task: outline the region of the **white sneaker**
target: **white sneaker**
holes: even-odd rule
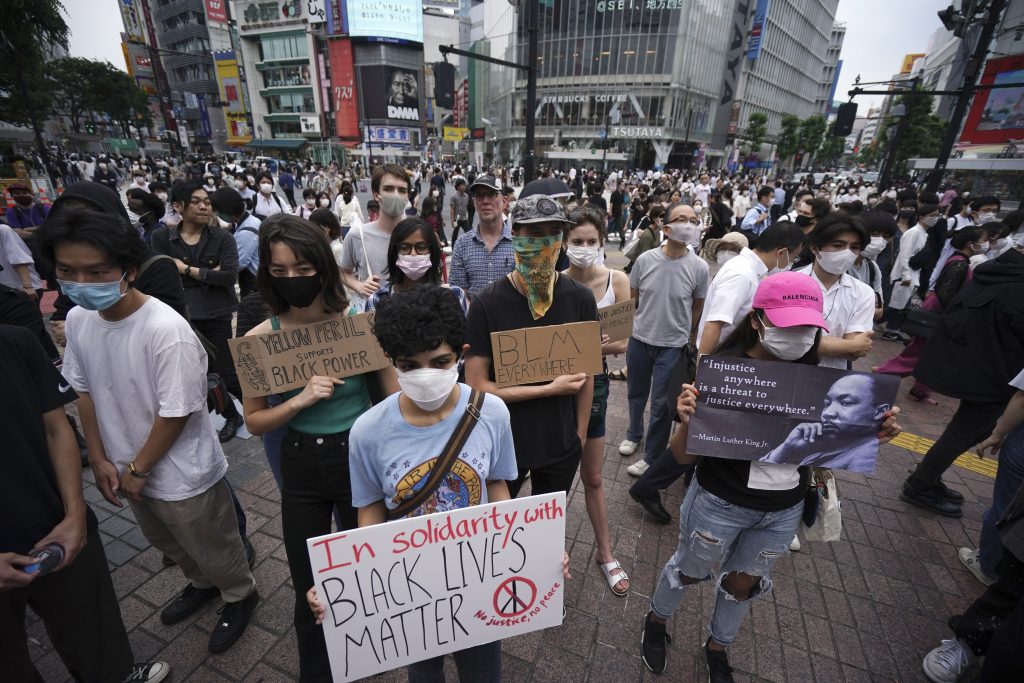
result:
[[[627,471],[631,476],[638,477],[642,476],[649,468],[648,463],[642,459],[627,467]]]
[[[794,535],[793,539],[788,547],[791,552],[796,552],[801,550],[801,543],[798,535]]]
[[[972,665],[976,658],[972,651],[958,639],[942,640],[942,644],[928,653],[922,663],[922,669],[928,679],[934,683],[955,683],[964,671]]]
[[[980,582],[986,586],[992,585],[996,579],[987,575],[982,569],[980,565],[980,551],[977,549],[962,547],[958,551],[958,557],[961,562],[975,577]]]
[[[621,456],[633,456],[641,443],[639,442],[635,442],[625,438],[620,444],[618,449]]]

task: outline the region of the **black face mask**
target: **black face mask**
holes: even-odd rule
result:
[[[810,226],[814,219],[810,217],[802,215],[797,215],[795,218],[795,224],[800,227],[803,228]]]
[[[280,296],[293,308],[305,308],[310,306],[322,289],[320,274],[309,276],[287,277],[271,277],[271,284]]]

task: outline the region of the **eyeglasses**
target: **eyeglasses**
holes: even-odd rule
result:
[[[701,226],[701,220],[695,217],[691,219],[681,218],[672,221],[667,225],[680,224],[684,224],[688,223],[694,226]]]
[[[398,253],[401,255],[410,255],[415,249],[415,253],[419,255],[425,255],[430,254],[430,245],[426,242],[419,242],[412,244],[405,242],[398,243]]]

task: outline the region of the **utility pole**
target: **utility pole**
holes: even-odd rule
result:
[[[611,116],[610,113],[606,116],[605,126],[604,130],[602,164],[604,173],[607,173],[607,152],[610,141],[609,137],[610,133],[610,126]]]
[[[946,132],[936,159],[935,165],[929,176],[925,189],[929,192],[937,192],[945,172],[951,154],[956,141],[959,136],[964,117],[977,90],[976,83],[988,52],[988,47],[1005,8],[1008,0],[992,0],[985,21],[972,54],[965,67],[962,87],[946,128]],[[968,23],[971,17],[967,17]]]
[[[526,183],[536,177],[535,123],[538,53],[539,15],[540,11],[539,0],[527,0],[526,4],[527,14],[528,36],[527,62],[528,70],[526,110],[525,151],[524,167]]]

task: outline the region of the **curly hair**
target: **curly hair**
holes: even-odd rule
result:
[[[393,360],[436,349],[446,342],[456,354],[461,354],[466,332],[466,319],[458,299],[448,288],[426,284],[382,298],[377,306],[372,328],[383,350]]]
[[[146,247],[136,230],[128,223],[127,219],[115,214],[88,209],[70,207],[50,215],[35,234],[41,262],[51,267],[56,264],[55,251],[59,246],[67,244],[84,244],[92,247],[103,253],[110,263],[126,270],[140,268],[146,256]]]

